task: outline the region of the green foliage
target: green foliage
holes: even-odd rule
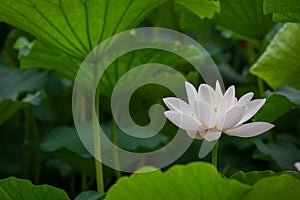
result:
[[[281,174],[283,175],[262,179],[255,184],[254,187],[243,199],[250,199],[263,200],[267,198],[265,197],[276,200],[281,200],[286,198],[289,199],[294,200],[298,199],[299,195],[299,185],[300,181],[286,174]]]
[[[284,27],[280,29],[278,33],[267,48],[266,50],[258,60],[251,68],[250,72],[264,80],[274,89],[280,86],[285,84],[296,89],[300,89],[300,85],[299,81],[300,75],[300,68],[299,64],[300,59],[298,55],[299,55],[300,51],[300,40],[296,36],[300,34],[300,24],[286,23]]]
[[[15,102],[10,99],[5,99],[0,101],[0,113],[1,111],[0,120],[0,125],[12,116],[18,111],[22,108],[26,106],[28,104],[21,102]]]
[[[152,0],[141,1],[137,0],[108,1],[94,0],[85,1],[75,0],[60,1],[58,0],[52,1],[48,1],[32,0],[28,1],[22,0],[17,2],[10,0],[1,3],[0,6],[1,11],[0,20],[24,30],[56,47],[70,56],[82,59],[100,42],[109,37],[124,30],[134,27],[155,7],[164,1]],[[135,11],[140,9],[140,13]],[[10,7],[13,3],[14,7]],[[14,16],[12,19],[10,16]]]
[[[258,151],[254,153],[254,158],[264,160],[269,162],[273,162],[274,164],[282,169],[288,170],[293,168],[293,163],[294,163],[299,160],[300,160],[300,151],[297,147],[296,145],[283,142],[278,142],[274,143],[266,144],[259,140],[256,140],[255,143],[257,147]]]
[[[0,86],[0,138],[2,150],[0,156],[1,164],[0,177],[14,176],[26,178],[27,180],[12,178],[0,180],[0,199],[69,199],[66,193],[74,200],[127,199],[296,199],[300,196],[299,172],[285,170],[295,170],[294,163],[300,160],[299,118],[300,114],[300,39],[300,23],[275,23],[279,22],[300,22],[300,3],[296,0],[222,0],[218,1],[208,0],[14,0],[6,0],[0,2]],[[204,46],[217,64],[221,72],[226,88],[234,82],[238,97],[249,91],[255,92],[255,98],[266,97],[267,101],[261,110],[254,116],[254,121],[267,121],[277,125],[270,132],[253,139],[235,138],[225,135],[220,139],[218,169],[224,176],[208,163],[191,163],[197,159],[202,142],[194,141],[189,149],[172,166],[148,173],[141,173],[155,167],[148,166],[139,170],[134,174],[117,179],[121,173],[104,166],[104,184],[108,195],[92,191],[96,186],[95,160],[82,143],[74,127],[71,110],[72,87],[73,81],[82,62],[92,49],[106,39],[118,33],[132,28],[145,26],[154,26],[171,28],[191,37]],[[157,63],[167,65],[178,71],[196,86],[203,81],[193,67],[182,58],[172,53],[154,49],[144,49],[123,54],[109,66],[99,83],[100,87],[100,110],[99,119],[107,137],[111,139],[111,93],[118,80],[127,72],[136,66],[148,63]],[[146,125],[149,121],[149,109],[152,104],[162,103],[161,98],[174,95],[167,89],[153,84],[149,84],[138,89],[131,98],[129,108],[132,119],[140,125]],[[116,143],[120,148],[137,153],[157,150],[171,141],[176,128],[167,122],[163,129],[153,137],[145,139],[130,137],[116,126]],[[146,80],[152,76],[146,70],[131,79]],[[192,46],[181,46],[179,50],[189,53],[193,57],[195,52]],[[67,192],[47,185],[37,186],[32,185],[29,179],[37,183],[47,183],[63,189]],[[177,43],[166,38],[161,38],[160,43],[168,43],[177,48]],[[113,154],[102,141],[103,153]],[[144,165],[128,158],[128,165]],[[181,83],[174,83],[177,88],[182,87]],[[177,163],[190,163],[184,166]],[[208,157],[201,161],[209,161]],[[239,170],[251,171],[245,173]],[[87,79],[92,77],[92,72]]]
[[[45,74],[32,70],[27,71],[15,70],[8,69],[4,67],[0,67],[0,85],[2,86],[0,92],[0,125],[12,116],[21,109],[31,104],[38,105],[43,97],[43,94],[40,90],[32,94],[31,93],[27,94],[26,93],[42,87],[45,81]],[[25,93],[26,95],[22,94],[20,93]]]
[[[212,199],[230,199],[234,198],[238,199],[241,198],[249,191],[250,187],[233,180],[227,180],[221,177],[212,165],[205,163],[192,163],[185,166],[175,166],[166,172],[164,173],[158,170],[153,172],[138,174],[134,174],[129,177],[125,177],[119,180],[107,193],[106,199],[110,200],[119,199],[126,199],[130,200],[139,199],[180,199],[184,198],[189,199]],[[143,188],[135,187],[138,185],[143,185]]]
[[[259,121],[263,120],[269,122],[273,122],[280,118],[296,107],[296,105],[288,100],[286,97],[275,93],[273,93],[268,97],[266,102],[262,109],[254,116],[255,121]]]
[[[78,171],[83,174],[87,175],[94,178],[94,168],[92,156],[87,151],[81,142],[75,128],[63,127],[58,127],[52,131],[45,137],[41,143],[41,150],[62,160],[72,166],[73,170]]]
[[[299,109],[300,107],[300,91],[296,90],[285,85],[281,86],[268,96],[267,100],[265,104],[261,110],[254,116],[255,120],[258,121],[265,120],[263,121],[273,122],[286,114],[290,111],[297,108]]]
[[[288,0],[290,1],[282,0],[264,0],[264,14],[273,14],[273,19],[274,21],[293,22],[300,22],[300,12],[299,14],[300,6],[300,2],[297,0]]]
[[[192,12],[200,18],[200,19],[207,18],[211,19],[214,15],[216,13],[220,12],[220,3],[219,1],[201,0],[190,0],[186,1],[176,0],[174,2],[186,8]]]
[[[274,24],[271,19],[271,15],[264,15],[262,5],[263,0],[242,0],[244,1],[236,0],[221,0],[221,9],[220,13],[215,15],[214,20],[221,26],[234,32],[234,34],[238,34],[240,38],[248,38],[251,40],[256,39],[261,40],[268,33],[270,29]]]
[[[151,150],[155,149],[155,148],[165,144],[168,142],[168,138],[162,134],[158,134],[152,137],[148,138],[142,138],[144,139],[139,138],[135,138],[125,133],[120,129],[116,127],[116,144],[123,149],[130,150],[130,151],[143,150]],[[101,127],[106,135],[111,141],[111,126],[109,123],[105,123],[101,125]],[[107,144],[103,143],[103,148],[108,145],[105,145]]]
[[[133,51],[128,53],[120,57],[108,67],[101,79],[99,84],[102,84],[103,92],[101,93],[109,97],[112,92],[114,87],[118,80],[127,72],[133,68],[140,65],[147,63],[158,63],[173,67],[184,72],[183,68],[191,68],[190,64],[188,63],[182,58],[175,54],[168,52],[156,49],[143,49],[145,50]],[[177,51],[183,51],[188,52],[191,56],[197,53],[193,47],[185,46],[181,46],[181,49]],[[150,81],[152,77],[144,71],[144,73],[139,73],[138,76],[142,78],[132,77],[133,80],[138,80],[138,79],[142,80],[148,78]],[[172,45],[176,46],[176,41],[168,41],[161,38],[158,42],[162,44],[167,44],[171,46]],[[173,84],[179,84],[178,82]]]
[[[274,175],[270,172],[257,172],[250,174],[245,174],[241,173],[237,174],[231,179],[226,179],[220,176],[212,165],[205,163],[198,162],[196,163],[191,163],[185,166],[175,166],[165,172],[157,171],[141,174],[134,174],[129,177],[124,177],[117,182],[107,193],[106,199],[128,199],[132,200],[139,199],[214,199],[241,199],[245,200],[250,199],[265,199],[266,197],[270,199],[280,199],[284,198],[295,199],[300,196],[299,186],[300,188],[300,180],[293,177],[287,174]],[[247,175],[247,181],[239,182],[232,179],[242,180]],[[142,188],[135,186],[143,184]]]
[[[43,42],[40,40],[35,40],[32,44],[32,46],[29,52],[26,56],[21,56],[21,68],[23,69],[40,68],[48,70],[54,70],[58,72],[68,78],[73,79],[74,79],[77,73],[77,71],[81,63],[81,60],[71,57],[67,54],[61,51],[59,51],[56,47],[49,45],[45,42]]]
[[[25,180],[19,179],[12,177],[11,177],[4,179],[0,180],[0,198],[4,200],[14,200],[18,199],[27,200],[41,200],[39,199],[48,200],[55,200],[53,199],[67,200],[69,199],[67,195],[63,190],[55,188],[55,187],[47,185],[41,185],[37,186],[33,185],[32,184],[29,180]]]
[[[34,70],[23,71],[19,70],[12,70],[4,67],[0,67],[0,77],[1,75],[0,83],[3,87],[1,89],[0,95],[0,99],[9,98],[14,99],[12,100],[17,100],[18,98],[19,93],[25,91],[31,91],[42,87],[45,81],[46,75],[42,73],[40,73]]]
[[[284,86],[280,86],[277,90],[276,88],[275,93],[280,94],[278,95],[282,95],[288,98],[289,100],[290,101],[297,105],[300,105],[300,91],[293,88],[289,87],[285,85],[282,85]]]
[[[58,1],[45,1],[35,0],[27,1],[23,0],[18,2],[12,1],[5,1],[0,4],[1,13],[0,14],[0,21],[3,21],[28,32],[44,42],[37,42],[37,46],[33,48],[29,58],[24,61],[24,68],[29,68],[36,67],[49,69],[54,69],[62,73],[67,77],[74,78],[77,72],[79,64],[91,50],[102,41],[113,35],[125,30],[135,27],[140,21],[144,19],[151,10],[163,2],[158,0],[148,0],[144,1],[134,0],[123,0],[113,1],[91,0],[83,2],[79,0]],[[42,59],[35,60],[36,56],[42,57]],[[10,8],[10,4],[14,4],[14,9]],[[44,48],[50,44],[52,46]],[[66,59],[68,63],[63,63]],[[51,62],[55,58],[54,63]],[[9,17],[14,15],[14,18]],[[66,68],[63,66],[69,66]],[[135,11],[140,10],[140,12]]]
[[[234,179],[237,180],[242,183],[249,185],[253,185],[261,179],[274,176],[278,176],[284,174],[288,174],[296,178],[300,179],[300,174],[296,172],[291,171],[279,172],[275,172],[268,170],[266,171],[254,171],[245,173],[241,171],[238,172],[231,176],[230,179]]]

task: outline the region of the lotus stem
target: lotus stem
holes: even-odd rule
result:
[[[113,118],[111,124],[111,138],[114,145],[115,145],[113,151],[113,157],[114,161],[116,164],[117,169],[115,169],[115,175],[118,180],[121,176],[121,172],[119,170],[119,160],[118,153],[116,148],[117,144],[117,140],[116,136],[117,138],[116,129],[116,123]]]
[[[97,117],[93,117],[92,119],[93,127],[93,132],[94,148],[95,164],[96,178],[97,186],[97,190],[99,193],[103,193],[104,191],[104,180],[102,164],[100,161],[101,159],[101,141],[99,125],[99,120],[98,122],[99,114],[99,106],[100,102],[99,95],[99,90],[97,87],[96,91],[95,100],[95,112]],[[96,72],[95,74],[97,74],[97,69]]]
[[[216,167],[217,169],[217,159],[218,147],[219,143],[218,145],[219,142],[217,142],[214,146],[212,152],[212,165]]]

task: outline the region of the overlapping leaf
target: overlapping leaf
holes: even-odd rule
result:
[[[0,7],[1,11],[0,16],[0,20],[24,30],[45,41],[71,56],[76,58],[83,59],[98,43],[114,34],[135,26],[154,8],[164,1],[157,0],[148,0],[144,1],[134,0],[118,0],[114,1],[104,0],[88,0],[84,1],[78,0],[51,0],[47,1],[33,0],[21,0],[17,1],[11,0],[1,2]]]
[[[129,177],[124,177],[118,181],[115,185],[111,187],[107,194],[106,199],[112,200],[119,199],[126,199],[130,200],[141,199],[158,199],[156,200],[171,199],[177,200],[184,199],[241,199],[245,200],[252,199],[265,199],[266,197],[272,199],[281,199],[286,198],[295,200],[299,197],[300,193],[299,189],[300,185],[300,180],[297,179],[287,174],[283,174],[276,176],[267,177],[263,174],[252,184],[248,185],[235,180],[222,178],[214,167],[207,163],[197,162],[199,163],[191,163],[185,166],[176,166],[170,169],[166,172],[156,171],[148,173],[134,174]],[[143,187],[135,187],[138,185],[143,185]]]
[[[248,184],[249,185],[253,185],[258,181],[263,178],[275,176],[278,176],[284,174],[288,174],[296,178],[300,179],[300,174],[294,171],[272,172],[274,171],[268,170],[264,171],[253,171],[245,173],[246,172],[240,171],[231,176],[230,179],[235,179],[242,183]]]
[[[12,177],[11,177],[4,179],[0,180],[0,199],[7,200],[14,200],[18,199],[27,200],[41,200],[39,199],[48,200],[58,199],[63,200],[67,200],[69,199],[67,195],[63,190],[47,185],[40,185],[36,186],[32,184],[29,180],[25,180],[19,179]]]
[[[184,1],[180,0],[175,0],[174,2],[186,8],[192,12],[200,18],[203,19],[203,18],[207,18],[211,19],[214,15],[214,14],[219,12],[220,10],[220,3],[219,1],[201,0],[188,0]]]
[[[271,122],[273,122],[289,112],[290,111],[297,108],[299,109],[300,107],[300,91],[296,90],[285,85],[280,87],[272,93],[268,97],[264,106],[259,111],[255,116],[254,119],[257,121],[262,121],[260,120]]]
[[[299,58],[300,50],[300,41],[299,37],[297,37],[300,33],[300,24],[292,23],[287,23],[279,31],[266,50],[256,63],[251,67],[250,72],[266,81],[273,89],[285,84],[296,89],[300,90],[300,81],[299,83],[300,75],[300,56]]]
[[[259,140],[256,140],[255,143],[259,152],[254,153],[254,158],[264,160],[275,163],[280,169],[291,170],[289,169],[294,169],[294,168],[293,164],[300,159],[300,151],[297,147],[296,145],[284,142],[278,142],[270,144],[266,144]]]
[[[224,28],[229,29],[238,34],[244,37],[248,37],[254,39],[262,39],[266,34],[270,30],[274,23],[272,21],[271,15],[263,15],[263,0],[242,0],[244,1],[236,0],[221,0],[221,9],[220,13],[215,15],[214,20]]]
[[[33,0],[28,1],[24,0],[16,1],[8,0],[0,4],[0,20],[26,31],[37,37],[40,41],[36,41],[28,56],[23,58],[21,62],[21,67],[25,69],[32,68],[38,68],[53,69],[72,79],[75,77],[81,62],[96,45],[107,38],[122,31],[135,27],[140,22],[147,16],[149,12],[164,1],[156,0],[148,0],[144,1],[134,0],[116,0],[112,1],[106,0],[88,0],[84,1],[78,0],[51,0],[47,1]]]
[[[50,132],[43,140],[41,144],[41,149],[45,152],[51,154],[67,163],[72,166],[74,170],[78,171],[91,177],[94,177],[94,167],[93,163],[94,163],[92,155],[90,155],[82,144],[78,136],[75,128],[63,127],[59,127]]]
[[[0,99],[9,98],[15,100],[17,100],[18,94],[23,91],[32,91],[33,89],[37,89],[41,88],[45,81],[46,74],[40,73],[39,72],[35,70],[23,71],[15,69],[15,70],[10,69],[5,67],[0,67],[0,75],[1,79],[0,80],[1,90],[0,95]]]
[[[297,0],[288,0],[290,1],[284,0],[264,0],[264,14],[273,14],[273,19],[274,21],[293,22],[300,22],[300,2]]]
[[[24,96],[19,98],[19,94],[22,92],[30,92],[33,90],[41,88],[45,81],[45,74],[40,73],[35,70],[23,71],[15,69],[15,70],[3,67],[0,67],[0,85],[2,86],[0,92],[0,125],[12,116],[18,111],[22,108],[30,104],[34,105],[38,104],[42,98],[43,94],[41,91],[38,91],[33,94],[27,94]]]
[[[78,69],[81,63],[81,60],[69,56],[65,53],[57,50],[58,49],[40,40],[35,40],[32,47],[30,50],[29,54],[25,56],[22,56],[21,61],[21,68],[24,69],[39,68],[49,70],[55,70],[66,77],[72,79],[76,76],[77,72]]]
[[[78,171],[91,177],[95,176],[94,175],[94,167],[93,163],[94,161],[92,155],[88,152],[86,148],[82,143],[79,136],[76,131],[75,127],[58,127],[49,133],[43,140],[41,144],[41,149],[45,152],[50,154],[64,161],[73,167],[73,169]],[[122,148],[128,150],[134,151],[140,149],[152,149],[161,144],[167,142],[167,137],[159,134],[151,139],[145,140],[135,140],[123,132],[119,129],[117,129],[117,145]],[[101,126],[109,138],[111,138],[110,127],[107,123]],[[103,150],[106,154],[111,154],[108,149],[106,144],[102,142]],[[86,137],[92,142],[89,144],[92,144],[93,137]]]
[[[164,173],[158,170],[153,172],[148,173],[134,174],[129,177],[125,177],[119,180],[115,185],[111,187],[107,194],[106,199],[110,200],[123,199],[133,200],[138,199],[157,199],[157,200],[170,199],[176,200],[185,199],[240,199],[249,191],[250,187],[233,180],[226,180],[221,177],[213,166],[207,163],[192,163],[185,166],[176,166]],[[143,185],[143,187],[135,187],[138,185]]]

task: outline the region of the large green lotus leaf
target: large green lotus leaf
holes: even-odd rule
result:
[[[52,152],[59,149],[60,148],[66,148],[71,151],[83,157],[87,158],[91,158],[91,156],[82,144],[78,135],[75,128],[71,127],[58,127],[53,130],[47,134],[47,135],[43,140],[41,144],[42,151],[43,150],[48,152]]]
[[[157,27],[161,27],[173,29],[177,30],[183,21],[185,26],[187,22],[188,23],[193,23],[199,26],[199,18],[201,19],[206,18],[211,19],[214,15],[220,11],[220,5],[219,1],[203,0],[176,0],[172,1],[167,1],[154,10],[147,19],[150,21],[153,26]],[[194,17],[193,20],[186,20],[187,16],[191,15]]]
[[[48,133],[44,138],[41,143],[41,150],[54,156],[62,160],[70,165],[73,169],[78,171],[91,177],[95,176],[94,175],[94,160],[91,154],[87,151],[85,147],[82,143],[79,136],[76,131],[75,127],[59,127]],[[116,135],[118,146],[125,149],[133,151],[142,149],[143,150],[147,150],[156,148],[159,145],[166,142],[168,138],[166,136],[159,134],[149,139],[136,140],[124,133],[119,129],[117,129]],[[111,138],[110,125],[106,123],[107,124],[101,125],[101,126],[109,138]],[[107,144],[102,143],[103,149],[107,154],[111,153],[107,148]],[[93,138],[89,136],[91,146]]]
[[[263,0],[221,0],[221,9],[220,13],[215,15],[214,19],[217,23],[223,27],[232,31],[240,35],[254,39],[263,39],[264,37],[270,30],[274,24],[272,20],[272,15],[263,15]]]
[[[5,99],[0,101],[0,125],[12,116],[19,110],[27,105],[27,104],[21,101],[18,101],[16,102],[10,99]]]
[[[106,89],[102,92],[110,95],[115,85],[120,78],[120,77],[133,68],[146,63],[157,63],[166,65],[171,67],[176,68],[176,66],[179,71],[183,71],[185,69],[193,69],[184,59],[172,53],[160,50],[154,49],[146,49],[130,52],[122,56],[116,61],[111,64],[107,69],[101,78],[100,84],[102,84],[102,88]],[[137,76],[129,77],[133,80],[144,80],[154,78],[150,76],[156,76],[151,74],[151,69],[147,69],[150,71],[142,70]],[[194,48],[185,46],[182,46],[183,50],[187,52],[191,52],[191,55],[198,52]],[[173,73],[165,73],[166,79],[173,75]],[[173,82],[180,88],[180,82]],[[168,44],[175,44],[175,42]]]
[[[63,200],[69,200],[68,196],[67,195],[63,190],[47,185],[33,185],[29,180],[19,179],[18,179],[14,177],[10,177],[5,179],[0,180],[0,199],[3,200],[15,200],[19,199],[26,200],[52,200],[56,199]]]
[[[132,151],[136,151],[140,149],[152,150],[163,145],[167,143],[169,139],[164,135],[160,134],[156,134],[155,136],[148,138],[136,138],[129,135],[125,133],[119,128],[117,126],[116,131],[116,138],[117,146],[123,149],[124,149]],[[111,128],[110,124],[106,123],[105,123],[101,125],[101,127],[106,135],[111,141]]]
[[[179,0],[175,0],[174,3],[178,4],[186,8],[196,15],[200,18],[203,19],[203,18],[207,18],[211,19],[214,15],[214,14],[219,12],[220,10],[220,3],[219,1],[201,0],[184,0],[186,1]]]
[[[280,200],[284,199],[295,200],[299,199],[300,193],[300,180],[293,177],[287,174],[283,174],[279,176],[275,176],[262,179],[256,183],[251,191],[241,199],[244,200],[266,200],[264,199]]]
[[[94,160],[92,157],[88,158],[83,157],[68,149],[69,148],[62,147],[52,152],[48,152],[44,150],[44,152],[54,157],[59,159],[70,166],[73,172],[75,171],[84,175],[86,175],[91,178],[94,178],[95,176]]]
[[[40,73],[36,70],[30,70],[24,71],[17,69],[12,69],[4,67],[0,67],[0,83],[1,87],[0,94],[0,100],[5,98],[9,98],[15,100],[17,100],[19,93],[25,91],[31,91],[35,89],[38,89],[42,87],[45,81],[46,74],[44,73]]]
[[[192,163],[185,166],[174,166],[166,172],[156,171],[148,173],[140,173],[134,174],[129,177],[123,177],[113,186],[109,190],[106,197],[107,200],[128,199],[126,200],[154,199],[158,200],[169,199],[176,200],[187,199],[191,200],[196,199],[240,199],[248,192],[251,187],[240,183],[235,180],[227,180],[221,177],[213,166],[207,163],[198,162],[196,163]]]
[[[300,81],[299,83],[300,75],[300,56],[299,58],[300,50],[300,41],[299,37],[300,31],[300,24],[292,23],[287,23],[280,29],[275,37],[262,55],[255,64],[251,67],[250,72],[264,80],[274,89],[282,85],[287,85],[296,89],[300,90]]]
[[[300,179],[300,174],[294,171],[275,172],[271,171],[272,170],[268,170],[266,171],[253,171],[245,173],[245,172],[240,171],[231,176],[230,179],[234,179],[240,181],[238,182],[244,183],[249,185],[253,185],[261,179],[268,177],[277,176],[284,174],[288,174],[298,179]]]
[[[0,100],[0,125],[3,123],[21,109],[25,107],[31,105],[29,104],[35,105],[39,104],[41,102],[42,96],[43,96],[41,91],[37,91],[36,93],[32,94],[27,94],[22,100],[14,101],[11,99],[4,99]]]
[[[88,152],[81,142],[75,128],[69,127],[58,127],[46,135],[46,137],[42,140],[41,145],[41,150],[58,158],[69,164],[73,169],[91,177],[94,177],[94,160],[92,156]]]
[[[40,73],[35,70],[22,71],[18,69],[11,69],[4,67],[0,67],[0,83],[1,87],[0,94],[0,125],[12,116],[18,111],[22,108],[30,104],[37,105],[39,104],[43,96],[43,94],[40,90],[32,94],[26,94],[25,96],[19,97],[21,92],[25,92],[32,91],[36,89],[41,89],[45,81],[45,74]]]
[[[299,109],[300,107],[300,91],[296,90],[285,85],[281,86],[268,96],[268,97],[265,104],[264,105],[254,117],[255,122],[256,121],[262,121],[273,122],[286,114],[290,111],[297,108]]]
[[[100,82],[102,90],[102,94],[106,95],[110,95],[113,89],[119,78],[131,69],[142,64],[149,63],[158,63],[167,65],[176,68],[181,71],[188,71],[188,69],[193,69],[187,61],[175,54],[168,52],[156,49],[142,49],[144,50],[133,51],[126,54],[120,57],[114,62],[109,66],[101,78]],[[32,48],[27,56],[23,56],[21,60],[21,64],[22,68],[26,69],[33,68],[40,68],[49,69],[55,70],[68,77],[74,79],[76,75],[81,62],[80,60],[68,57],[68,55],[60,52],[45,43],[41,42],[40,40],[36,40],[33,44]],[[187,46],[185,45],[181,45],[179,51],[183,51],[189,54],[191,57],[198,54],[194,47]],[[178,45],[175,40],[170,42],[161,38],[157,42],[161,42],[161,45],[165,44],[172,45]],[[144,74],[138,74],[143,79],[148,75],[146,71]],[[90,73],[87,78],[87,79],[92,78],[92,74]],[[173,84],[181,85],[177,82]]]
[[[47,42],[73,57],[82,59],[100,42],[109,37],[117,33],[136,26],[151,10],[164,1],[158,0],[116,0],[112,1],[106,0],[88,0],[84,1],[80,0],[50,0],[46,1],[36,0],[21,0],[17,1],[11,0],[7,0],[0,3],[0,20],[26,31],[40,39]]]
[[[264,12],[265,14],[269,14],[273,13],[273,19],[274,21],[293,22],[300,22],[300,1],[296,0],[264,0],[264,5],[263,3],[264,8]]]
[[[286,142],[282,142],[270,143],[266,144],[264,143],[260,140],[255,140],[255,143],[258,150],[254,153],[253,157],[259,159],[275,163],[280,169],[289,170],[294,169],[294,164],[296,161],[300,160],[300,150],[295,144],[291,144]]]
[[[254,117],[254,121],[260,121],[273,122],[275,121],[286,114],[291,110],[295,108],[296,106],[295,104],[291,102],[284,96],[274,93],[275,94],[271,94],[267,99],[265,104]]]
[[[183,199],[195,200],[202,199],[241,199],[245,200],[252,199],[282,199],[286,198],[291,199],[298,199],[300,192],[300,180],[287,174],[281,174],[277,176],[270,176],[272,177],[263,176],[253,184],[247,185],[236,180],[223,178],[219,174],[213,166],[207,163],[197,162],[183,166],[177,165],[165,172],[161,172],[160,170],[147,173],[141,173],[134,174],[129,177],[122,177],[117,183],[111,187],[107,193],[106,199],[110,200],[121,199],[126,199],[130,200],[141,199],[146,200],[155,199],[159,200],[170,199],[178,200]]]
[[[49,70],[55,70],[61,74],[71,79],[74,79],[77,73],[77,71],[81,63],[81,60],[68,56],[69,55],[59,50],[55,47],[50,45],[40,40],[35,40],[32,44],[32,46],[28,54],[21,57],[21,68],[24,69],[39,68]]]
[[[276,95],[277,94],[282,95],[289,99],[289,101],[293,102],[295,104],[300,106],[300,91],[293,88],[289,87],[285,85],[284,85],[280,87],[275,90]]]

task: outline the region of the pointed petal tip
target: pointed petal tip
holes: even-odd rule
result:
[[[274,127],[276,125],[266,122],[251,122],[253,123],[242,124],[230,130],[227,130],[223,132],[225,133],[232,136],[245,137],[245,138],[249,137],[253,137],[264,133],[267,131],[268,131]]]
[[[236,86],[232,85],[226,90],[233,90],[235,93],[235,87]]]
[[[217,79],[215,86],[215,91],[216,91],[220,90],[222,93],[219,81]]]
[[[164,114],[164,116],[168,118],[168,116],[169,114],[167,113],[171,111],[165,111]]]
[[[174,97],[164,97],[166,98],[162,98],[163,102],[166,104],[168,104],[170,100],[170,99],[174,99]]]
[[[185,82],[185,87],[191,86],[194,87],[190,82],[186,81]]]

